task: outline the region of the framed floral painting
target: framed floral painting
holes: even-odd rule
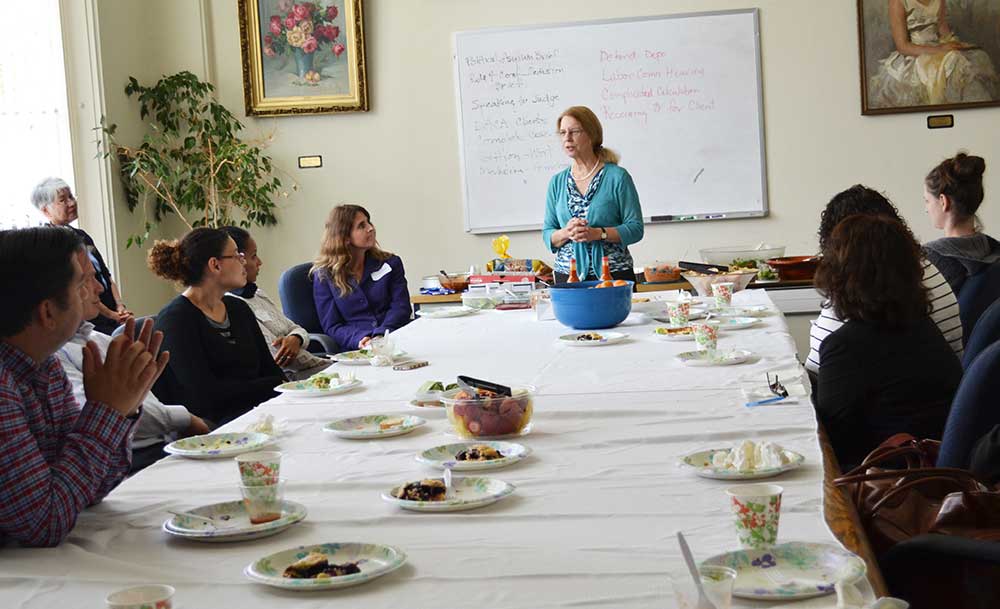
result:
[[[283,116],[301,114],[364,111],[369,110],[363,27],[362,0],[317,0],[313,2],[301,2],[294,0],[239,0],[240,34],[246,115],[261,116]]]
[[[858,9],[862,110],[863,115],[905,112],[920,112],[1000,105],[1000,3],[995,0],[857,0]]]

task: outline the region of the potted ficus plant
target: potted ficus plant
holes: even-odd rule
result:
[[[113,154],[119,160],[129,211],[142,207],[145,219],[143,233],[129,237],[127,246],[138,245],[147,239],[153,226],[171,213],[176,214],[188,228],[233,224],[266,226],[276,224],[274,196],[288,196],[281,189],[281,181],[273,175],[272,160],[263,154],[260,148],[239,138],[243,126],[214,96],[214,86],[199,80],[193,73],[185,71],[161,79],[151,87],[144,86],[131,76],[125,90],[128,96],[137,96],[142,120],[152,119],[149,125],[151,130],[137,147],[123,145],[115,139],[116,126],[103,119],[98,129],[107,136],[108,148],[103,148],[99,138],[98,145],[104,155]]]

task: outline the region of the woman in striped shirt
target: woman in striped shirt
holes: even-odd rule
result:
[[[857,214],[886,215],[905,224],[894,205],[880,193],[862,185],[856,185],[833,196],[821,215],[819,234],[820,251],[826,250],[830,236],[837,224],[846,217]],[[963,334],[957,299],[951,288],[938,269],[927,258],[922,258],[923,283],[928,292],[931,309],[930,316],[942,333],[954,353],[960,360],[963,353]],[[814,374],[818,373],[820,362],[820,348],[824,339],[844,324],[832,307],[827,303],[812,325],[810,333],[810,351],[806,363],[807,370]]]

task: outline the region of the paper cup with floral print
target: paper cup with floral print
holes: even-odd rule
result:
[[[716,350],[717,346],[718,332],[716,326],[705,323],[694,323],[692,326],[695,340],[699,350],[712,352]]]
[[[275,451],[259,451],[240,455],[234,458],[238,465],[242,484],[248,486],[272,485],[277,483],[280,477],[280,468],[282,453]]]
[[[686,325],[688,323],[690,315],[690,302],[678,302],[674,303],[670,303],[666,306],[670,324],[677,327]]]
[[[106,606],[110,609],[172,609],[172,598],[175,592],[174,588],[168,585],[141,585],[113,592],[106,597]]]
[[[719,283],[714,283],[711,287],[716,307],[727,307],[731,305],[734,286],[734,283],[730,282],[721,282]]]
[[[725,490],[729,497],[731,509],[735,518],[735,524],[739,543],[745,549],[758,549],[773,546],[777,539],[783,487],[771,484],[753,484],[729,487]]]

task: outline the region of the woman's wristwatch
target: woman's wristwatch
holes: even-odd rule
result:
[[[600,238],[602,241],[607,240],[608,234],[606,228],[601,228]]]

